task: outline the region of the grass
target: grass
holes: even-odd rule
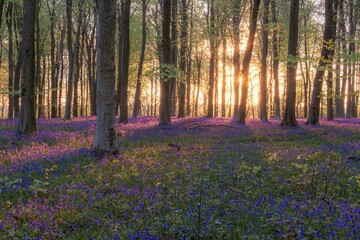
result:
[[[130,124],[118,126],[120,155],[98,158],[91,149],[93,139],[95,118],[77,118],[70,122],[59,120],[38,120],[39,132],[37,136],[19,139],[11,129],[15,129],[16,121],[3,121],[0,125],[0,142],[4,148],[0,155],[0,239],[205,239],[358,239],[360,232],[360,168],[359,120],[337,120],[333,122],[324,121],[321,126],[307,126],[300,120],[300,128],[281,128],[278,121],[272,120],[267,124],[254,120],[249,120],[246,126],[237,125],[229,119],[211,119],[197,118],[173,119],[172,126],[160,127],[155,118],[130,119]]]

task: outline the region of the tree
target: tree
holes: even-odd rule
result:
[[[182,72],[182,76],[180,80],[179,97],[179,108],[178,117],[182,118],[185,117],[185,87],[186,61],[187,45],[188,35],[187,31],[188,27],[187,14],[187,1],[185,0],[181,0],[181,23],[180,50],[180,69]],[[188,84],[187,88],[191,87]]]
[[[74,57],[72,41],[72,0],[67,0],[66,5],[67,26],[67,44],[69,61],[68,80],[68,89],[66,97],[66,102],[64,119],[68,121],[71,117],[72,96],[73,92],[73,88],[74,82],[73,83],[74,71]]]
[[[8,118],[11,119],[14,117],[13,89],[14,81],[14,77],[13,71],[14,73],[13,49],[13,3],[9,1],[7,8],[6,17],[6,21],[8,28],[8,32],[9,36],[8,41],[8,74],[9,72],[8,81],[8,89],[9,93],[8,98],[9,103],[8,104]]]
[[[146,27],[147,29],[146,18],[147,4],[147,0],[142,0],[142,42],[140,55],[138,72],[137,75],[137,79],[135,95],[134,100],[133,113],[132,115],[135,119],[139,113],[140,109],[140,104],[141,104],[140,100],[141,92],[141,80],[142,76],[143,66],[145,55],[146,45],[146,41],[147,37],[146,36],[147,32]]]
[[[257,19],[260,2],[260,0],[254,0],[254,4],[253,6],[252,13],[250,21],[249,36],[247,41],[246,48],[243,61],[243,68],[241,74],[242,78],[241,99],[239,110],[239,117],[236,121],[241,124],[245,124],[246,112],[247,108],[248,88],[250,65],[250,64],[252,53],[255,37],[256,28],[257,24]]]
[[[267,121],[267,66],[268,44],[268,25],[269,21],[268,17],[269,9],[269,0],[264,0],[264,14],[263,19],[262,40],[262,45],[261,60],[261,64],[260,85],[260,120],[265,121]]]
[[[320,106],[320,95],[321,95],[323,79],[325,71],[331,71],[332,66],[335,47],[336,28],[336,24],[337,0],[325,0],[325,24],[321,54],[314,80],[313,88],[312,97],[309,114],[306,124],[319,124]]]
[[[274,88],[274,102],[275,106],[274,115],[275,118],[280,118],[280,104],[279,83],[279,60],[278,39],[278,35],[276,27],[277,23],[276,9],[276,5],[275,0],[271,0],[271,2],[272,22],[275,26],[273,30],[272,42],[273,54],[273,68]]]
[[[238,119],[239,117],[239,99],[240,91],[239,93],[240,87],[240,34],[240,11],[241,1],[239,0],[233,0],[233,25],[234,45],[233,60],[234,82],[234,106],[233,115],[234,119]]]
[[[170,67],[171,63],[171,44],[170,35],[171,13],[171,0],[163,0],[163,5],[162,12],[163,10],[162,27],[162,45],[161,64],[160,69],[161,73],[160,86],[160,124],[162,125],[171,124],[171,100],[170,91],[169,76],[167,76],[167,71]]]
[[[97,110],[96,127],[94,145],[95,150],[99,152],[118,153],[117,137],[115,125],[115,104],[116,106],[115,97],[115,42],[116,20],[116,0],[97,0],[98,14],[98,33],[97,56],[97,105],[96,112]]]
[[[122,69],[119,76],[120,92],[120,120],[119,118],[120,123],[128,123],[128,86],[129,70],[130,48],[130,35],[129,37],[130,32],[129,28],[130,22],[130,12],[131,0],[125,0],[122,14],[121,19],[122,19],[121,26],[121,30],[123,35],[122,38],[122,43],[120,47],[122,48],[121,55],[122,59],[121,60],[121,65],[118,67]]]
[[[286,98],[286,102],[284,116],[280,126],[298,126],[296,119],[295,112],[296,90],[296,77],[298,57],[297,49],[298,43],[298,30],[299,8],[299,0],[291,0],[290,18],[289,27],[288,50],[287,76]]]
[[[37,1],[35,0],[24,0],[24,8],[22,34],[22,72],[21,95],[21,107],[19,119],[18,132],[22,134],[31,134],[36,133],[35,103],[35,50],[35,21]]]

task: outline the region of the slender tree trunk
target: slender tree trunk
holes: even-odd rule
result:
[[[56,76],[56,69],[57,65],[55,59],[55,49],[56,45],[55,32],[55,25],[56,21],[55,16],[55,0],[52,0],[52,4],[51,9],[48,3],[48,5],[50,18],[50,30],[51,46],[50,55],[51,81],[51,118],[56,118],[57,116],[57,92],[58,84]]]
[[[90,39],[86,41],[87,57],[88,55],[87,61],[87,65],[88,83],[89,87],[90,103],[90,115],[92,116],[96,115],[96,80],[94,72],[95,68],[96,68],[94,59],[95,53],[94,46],[95,34],[96,30],[96,26],[94,23],[90,37]],[[97,16],[94,10],[94,21],[96,24],[97,20]]]
[[[22,36],[22,62],[22,71],[21,94],[21,108],[18,127],[18,132],[22,134],[31,134],[36,133],[35,100],[35,48],[34,44],[35,40],[35,21],[37,1],[35,0],[24,0],[24,14],[23,18],[27,21],[23,21]]]
[[[267,111],[267,66],[268,44],[268,25],[269,21],[268,17],[269,9],[269,0],[264,0],[264,11],[263,22],[262,39],[262,43],[261,64],[260,85],[260,120],[265,121],[267,121],[268,116]]]
[[[171,17],[171,64],[175,67],[177,67],[178,63],[178,41],[177,20],[177,4],[178,4],[177,0],[172,0]],[[177,80],[174,76],[169,79],[170,83],[170,86],[171,116],[175,116],[176,114],[176,102],[177,84]]]
[[[132,116],[135,118],[138,116],[140,108],[141,103],[140,99],[141,93],[141,82],[143,67],[144,60],[145,56],[146,44],[146,39],[147,30],[146,32],[147,27],[146,20],[147,2],[146,0],[142,0],[142,43],[140,55],[138,72],[137,76],[137,80],[134,103],[133,112]]]
[[[14,115],[17,119],[19,117],[20,105],[20,93],[19,95],[20,89],[20,81],[21,75],[22,59],[22,55],[21,51],[19,51],[17,61],[15,66],[14,81],[14,98],[13,102],[14,106]],[[21,45],[20,48],[21,50]]]
[[[193,24],[194,26],[193,20],[194,4],[194,0],[189,0],[191,1],[190,18],[189,40],[188,52],[188,56],[187,58],[188,60],[187,65],[186,84],[186,115],[189,116],[190,116],[191,112],[191,86],[192,66],[192,57],[193,45],[192,47],[193,42],[192,38],[193,34]]]
[[[187,11],[187,0],[181,0],[181,26],[180,47],[180,69],[182,72],[182,76],[184,76],[180,79],[179,96],[179,110],[178,117],[182,118],[185,117],[185,93],[186,89],[185,89],[186,69],[187,71],[186,66],[187,55],[186,57],[187,50],[188,32],[187,34],[188,28]],[[191,87],[188,84],[187,88]]]
[[[248,88],[249,76],[250,64],[252,53],[255,37],[257,23],[257,19],[260,2],[260,0],[254,0],[254,3],[250,22],[249,35],[248,42],[247,40],[246,48],[243,61],[243,68],[241,73],[242,77],[241,100],[239,110],[239,117],[237,121],[237,122],[241,124],[245,124],[246,112],[247,108]]]
[[[323,79],[325,71],[331,71],[331,70],[335,48],[336,28],[336,14],[338,3],[337,5],[337,0],[325,0],[325,25],[321,55],[321,57],[319,61],[317,70],[315,75],[313,88],[312,97],[309,114],[306,124],[319,124],[320,104],[322,88]]]
[[[8,28],[8,36],[9,34],[8,41],[8,73],[9,71],[8,78],[8,89],[9,93],[8,98],[8,119],[12,119],[14,116],[14,106],[13,102],[14,98],[13,99],[14,92],[13,88],[14,82],[14,68],[13,53],[14,55],[13,46],[13,3],[9,1],[6,14],[6,21]]]
[[[83,13],[82,15],[83,8],[82,6],[84,2],[84,0],[80,0],[78,3],[78,9],[79,13],[77,21],[78,22],[74,47],[74,75],[73,79],[74,83],[73,96],[73,107],[72,111],[73,117],[77,117],[79,115],[78,111],[79,111],[78,101],[79,99],[78,95],[78,91],[80,67],[80,45],[81,41],[80,40],[82,25]]]
[[[234,45],[233,59],[234,83],[234,108],[233,113],[234,111],[233,118],[235,119],[239,119],[239,110],[240,88],[240,12],[241,0],[233,0],[233,23]]]
[[[332,70],[330,70],[328,71],[327,86],[327,119],[330,121],[334,120],[334,116],[333,101],[334,100],[333,95],[334,97],[333,90],[333,74]]]
[[[340,75],[341,69],[341,65],[340,67],[341,61],[340,55],[341,50],[341,46],[340,41],[337,41],[337,52],[336,69],[336,73],[335,92],[335,117],[339,117],[340,115],[340,94],[340,83],[341,73]]]
[[[274,117],[278,119],[280,118],[280,100],[279,79],[279,58],[278,41],[278,37],[276,25],[277,25],[276,6],[276,2],[275,0],[271,0],[272,21],[275,26],[273,30],[272,42],[273,48],[273,68],[274,88],[274,102],[275,106]]]
[[[346,117],[348,118],[352,118],[356,116],[356,110],[355,105],[356,107],[355,98],[355,60],[356,42],[355,44],[356,34],[356,28],[357,23],[356,19],[357,17],[355,13],[354,15],[354,9],[355,7],[354,0],[349,0],[349,49],[348,53],[351,60],[349,61],[348,80],[347,78],[348,84],[347,104],[346,113]]]
[[[95,137],[94,144],[94,148],[101,153],[103,152],[112,153],[118,153],[118,147],[116,130],[115,125],[115,108],[116,104],[115,85],[115,42],[116,20],[116,0],[97,0],[98,10],[98,28],[97,61],[97,107],[96,109],[97,113]]]
[[[162,58],[160,71],[164,74],[166,73],[166,65],[171,64],[171,42],[170,35],[171,13],[171,0],[163,0],[163,4],[162,35]],[[162,76],[160,80],[160,124],[162,125],[171,123],[171,100],[169,80],[167,77]]]
[[[61,71],[60,74],[59,92],[58,115],[60,118],[62,115],[62,93],[63,85],[64,67],[64,59],[63,55],[64,51],[64,44],[65,34],[65,30],[61,30],[60,33],[60,42],[59,59],[60,63],[59,63]]]
[[[287,83],[286,90],[287,88],[286,97],[286,102],[284,116],[280,126],[298,126],[296,119],[295,112],[296,90],[296,77],[298,57],[297,49],[298,43],[298,30],[299,8],[299,0],[291,0],[290,19],[289,28],[288,51],[288,58],[292,61],[288,61],[287,66]]]
[[[214,0],[210,0],[210,24],[209,28],[210,34],[210,59],[209,74],[209,78],[208,101],[208,108],[207,117],[213,118],[214,114],[214,98],[215,78],[215,60],[216,56],[215,35],[215,13]]]
[[[67,85],[68,83],[68,89],[66,97],[66,102],[64,119],[66,120],[70,120],[71,118],[72,100],[74,80],[74,56],[72,40],[72,0],[67,0],[66,10],[67,22],[67,44],[69,63],[68,80]]]
[[[222,75],[221,94],[221,117],[225,117],[226,111],[226,79],[227,75],[226,70],[227,60],[226,62],[227,52],[227,46],[226,29],[227,28],[223,27],[223,31],[222,33],[223,39],[222,60]]]
[[[42,79],[41,76],[41,66],[42,48],[40,44],[40,23],[39,14],[40,6],[38,6],[37,9],[36,17],[35,21],[36,26],[35,30],[36,38],[36,60],[35,81],[35,85],[38,90],[38,95],[37,95],[35,100],[34,101],[38,100],[38,109],[37,114],[38,118],[44,118],[45,116],[45,83],[46,63],[45,56],[43,56],[43,73],[44,77]]]
[[[349,64],[349,60],[343,59],[343,63],[342,66],[343,70],[342,72],[341,93],[339,107],[338,114],[339,112],[339,117],[345,117],[345,96],[347,80],[347,69]],[[344,35],[341,39],[342,45],[342,54],[345,56],[347,53],[347,48],[345,36],[346,34],[346,30],[344,8],[344,0],[340,0],[339,3],[339,30],[341,31],[341,35]]]
[[[123,18],[122,16],[123,21],[121,26],[123,29],[122,61],[120,66],[121,70],[120,89],[120,120],[119,118],[120,123],[128,123],[128,85],[129,71],[130,49],[130,32],[129,28],[130,24],[130,12],[131,0],[126,0],[124,4]]]

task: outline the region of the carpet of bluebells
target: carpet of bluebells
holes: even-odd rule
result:
[[[197,118],[173,119],[173,125],[159,127],[157,118],[142,117],[130,120],[130,124],[117,124],[120,154],[98,156],[92,149],[95,125],[95,118],[76,118],[71,121],[41,119],[37,121],[39,133],[35,136],[21,137],[16,134],[16,120],[0,120],[0,239],[360,239],[360,119],[337,119],[331,123],[323,119],[320,126],[306,126],[304,120],[299,120],[299,128],[281,128],[277,119],[264,124],[258,120],[248,120],[246,125],[238,125],[229,119],[217,119]]]

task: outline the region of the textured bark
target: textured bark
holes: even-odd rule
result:
[[[306,124],[319,124],[320,108],[320,104],[322,88],[323,78],[326,71],[331,71],[331,70],[335,48],[336,24],[337,0],[325,0],[325,26],[323,38],[323,42],[321,54],[314,80],[312,96],[309,114]]]
[[[78,94],[78,90],[80,71],[81,66],[80,63],[80,45],[81,41],[80,40],[82,25],[83,13],[82,15],[83,8],[82,6],[84,2],[84,0],[80,0],[78,3],[78,8],[79,14],[78,12],[77,27],[75,40],[74,49],[74,75],[73,80],[74,84],[73,93],[73,106],[72,111],[73,117],[77,117],[79,115],[78,110],[79,110],[78,101],[79,99]]]
[[[190,21],[189,38],[188,55],[186,81],[186,115],[189,116],[190,116],[191,112],[191,84],[192,66],[192,59],[193,45],[192,47],[193,39],[192,40],[193,32],[193,24],[194,26],[193,20],[194,4],[194,0],[189,0],[191,1],[190,16]]]
[[[223,27],[222,34],[223,38],[222,40],[223,44],[222,55],[222,75],[221,94],[221,117],[225,117],[226,111],[226,70],[226,66],[227,60],[226,62],[227,53],[226,55],[227,47],[226,29],[227,28]]]
[[[338,116],[336,117],[345,117],[345,96],[347,81],[347,74],[348,64],[349,66],[348,60],[344,59],[343,60],[342,68],[343,68],[342,74],[341,89],[339,97],[339,107],[337,111],[338,112]],[[344,0],[340,0],[339,3],[339,29],[343,37],[341,38],[342,52],[343,55],[346,55],[347,51],[347,46],[345,36],[347,34],[346,31],[344,8]]]
[[[173,67],[177,67],[178,65],[178,43],[177,18],[177,4],[178,4],[177,0],[172,0],[171,13],[171,63]],[[176,114],[176,104],[177,100],[176,96],[177,90],[177,78],[173,77],[169,79],[170,83],[170,88],[171,116],[175,116]]]
[[[21,97],[21,108],[18,127],[18,132],[22,134],[31,134],[36,133],[35,100],[35,48],[34,44],[35,40],[35,20],[37,1],[35,0],[24,0],[24,13],[23,18],[27,21],[23,21],[22,36],[22,70]]]
[[[287,68],[286,101],[285,110],[283,119],[280,126],[298,126],[296,119],[295,112],[296,90],[296,81],[297,61],[298,55],[297,51],[298,41],[298,30],[299,8],[299,0],[291,0],[290,19],[289,28],[288,51],[288,55],[289,59],[287,64]]]
[[[355,37],[356,39],[357,16],[354,12],[355,4],[354,5],[354,0],[349,0],[348,5],[349,3],[349,49],[348,54],[351,60],[349,62],[348,77],[347,82],[348,80],[348,86],[346,116],[347,118],[351,118],[356,117],[356,113],[357,109],[356,110],[355,95],[355,74],[355,56],[356,48]]]
[[[147,30],[146,32],[147,26],[146,21],[147,1],[148,0],[142,0],[142,43],[140,55],[138,72],[137,75],[137,81],[134,101],[133,112],[132,116],[135,118],[139,115],[141,100],[140,102],[141,90],[141,80],[142,76],[143,66],[145,55],[146,46],[146,42],[147,36],[146,38]]]
[[[130,32],[129,28],[130,22],[130,12],[131,0],[125,0],[124,5],[122,16],[122,22],[121,27],[123,28],[123,32],[122,55],[122,59],[120,67],[121,68],[120,83],[120,120],[119,118],[120,123],[128,123],[128,85],[129,71],[130,49]]]
[[[276,118],[280,118],[280,101],[279,80],[279,59],[278,40],[278,36],[276,28],[274,28],[273,31],[272,39],[273,51],[273,68],[274,88],[274,102],[275,106],[274,117]],[[276,2],[275,0],[271,0],[272,21],[273,25],[277,25],[276,6]]]
[[[116,128],[115,127],[115,104],[116,106],[115,97],[115,42],[116,20],[116,0],[98,0],[98,33],[97,56],[97,112],[96,127],[94,145],[95,149],[99,152],[116,153],[118,152]]]
[[[163,9],[162,7],[163,12],[162,27],[162,50],[161,63],[161,67],[160,71],[164,74],[165,67],[171,64],[171,44],[170,35],[171,13],[171,0],[163,0]],[[163,76],[162,76],[160,80],[160,124],[162,125],[171,123],[171,101],[169,79]]]
[[[241,73],[242,79],[241,98],[239,110],[239,117],[236,121],[241,124],[245,124],[246,113],[247,107],[248,89],[249,75],[250,65],[252,53],[255,37],[257,23],[257,19],[260,2],[260,0],[254,0],[254,4],[253,6],[252,13],[250,21],[249,36],[247,41],[246,48],[243,61],[243,68]]]
[[[214,98],[215,78],[215,59],[216,55],[215,38],[215,17],[214,0],[210,0],[210,24],[209,28],[210,34],[210,58],[209,75],[209,79],[208,102],[208,108],[207,117],[213,118],[214,114]]]
[[[268,44],[268,25],[269,21],[268,17],[269,9],[269,0],[264,0],[264,11],[263,22],[262,39],[262,43],[261,64],[260,85],[260,120],[265,121],[267,121],[268,116],[267,111],[267,66]]]
[[[178,117],[182,118],[185,117],[185,92],[186,88],[185,87],[186,65],[187,55],[186,57],[187,50],[188,32],[187,34],[188,28],[187,11],[187,1],[185,0],[181,0],[181,26],[180,47],[180,69],[182,72],[183,76],[180,80],[179,95],[179,108]],[[187,88],[190,87],[188,84]]]
[[[238,120],[239,116],[239,109],[240,87],[240,10],[241,0],[233,0],[233,23],[234,45],[233,59],[234,89],[234,103],[233,118]]]
[[[14,117],[14,107],[13,100],[14,100],[13,96],[14,90],[13,92],[14,78],[14,68],[13,53],[14,55],[13,48],[13,20],[12,22],[13,16],[13,3],[10,2],[8,5],[6,15],[6,21],[8,29],[8,36],[9,34],[8,41],[8,73],[9,71],[8,80],[8,89],[9,93],[8,98],[8,118],[11,119]]]
[[[90,115],[92,116],[96,115],[96,80],[94,72],[95,68],[96,68],[94,58],[96,51],[94,47],[95,33],[96,29],[97,15],[95,11],[94,12],[94,24],[92,28],[92,31],[90,35],[90,39],[86,39],[86,43],[87,55],[88,56],[87,61],[87,71],[88,77],[90,104]]]
[[[72,0],[67,0],[66,12],[67,20],[67,46],[69,62],[68,79],[68,89],[66,97],[66,102],[64,119],[66,120],[70,120],[71,118],[72,101],[74,78],[74,56],[72,40]]]
[[[55,59],[55,49],[56,45],[55,32],[55,25],[56,21],[55,17],[55,0],[53,0],[50,7],[48,2],[48,6],[50,18],[50,33],[51,43],[50,58],[51,78],[51,117],[56,119],[57,115],[57,92],[58,84],[56,76],[56,69],[57,65]]]
[[[334,120],[334,116],[333,101],[334,100],[333,95],[334,97],[333,90],[333,73],[331,69],[329,72],[328,70],[327,87],[327,119],[330,121]]]

